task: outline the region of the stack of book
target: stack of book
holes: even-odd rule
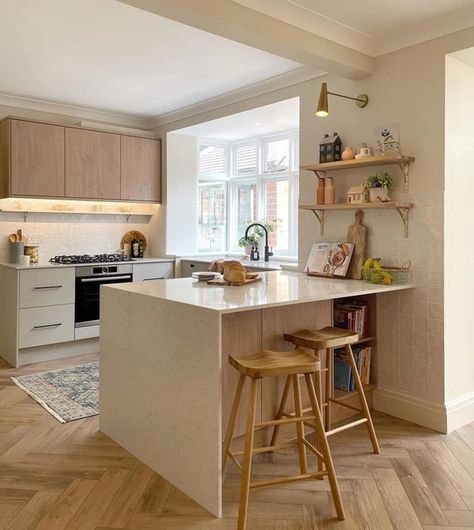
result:
[[[348,301],[336,303],[334,310],[334,326],[353,331],[358,333],[360,338],[363,338],[369,335],[369,312],[367,302],[356,300],[350,300]]]
[[[352,371],[345,349],[336,349],[334,352],[334,387],[337,389],[347,391],[349,392],[355,390],[355,384]],[[352,347],[356,363],[362,384],[370,384],[371,347],[364,347],[354,346]]]

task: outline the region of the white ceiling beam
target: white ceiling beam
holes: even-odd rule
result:
[[[351,79],[358,79],[374,73],[374,59],[360,52],[286,23],[229,0],[117,0],[123,3],[155,14],[244,44],[294,61],[309,67]],[[185,47],[187,43],[179,43]]]

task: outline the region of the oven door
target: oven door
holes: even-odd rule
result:
[[[76,281],[75,316],[75,328],[81,327],[98,325],[100,316],[100,285],[110,285],[118,283],[132,282],[132,274],[120,274],[113,276],[94,276],[76,277]]]

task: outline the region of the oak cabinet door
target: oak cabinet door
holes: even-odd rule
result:
[[[142,138],[126,136],[121,136],[121,200],[140,201],[161,202],[161,141],[157,139]]]
[[[17,120],[11,120],[11,195],[23,196],[64,197],[65,193],[64,133],[64,127],[53,125]]]
[[[105,199],[120,199],[120,135],[95,131],[72,128],[66,128],[66,196],[70,198]]]

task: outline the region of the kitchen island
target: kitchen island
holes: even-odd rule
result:
[[[221,445],[238,376],[227,363],[227,355],[246,356],[263,349],[290,350],[293,346],[281,340],[283,333],[303,328],[319,328],[333,323],[333,300],[358,297],[368,299],[398,290],[411,289],[412,285],[381,286],[360,281],[316,278],[300,273],[278,271],[262,273],[262,281],[242,287],[211,286],[188,278],[102,287],[100,354],[100,430],[125,448],[216,516],[222,516]],[[258,418],[267,419],[275,413],[282,385],[275,381],[263,380]],[[246,403],[244,399],[235,435],[243,434]]]

